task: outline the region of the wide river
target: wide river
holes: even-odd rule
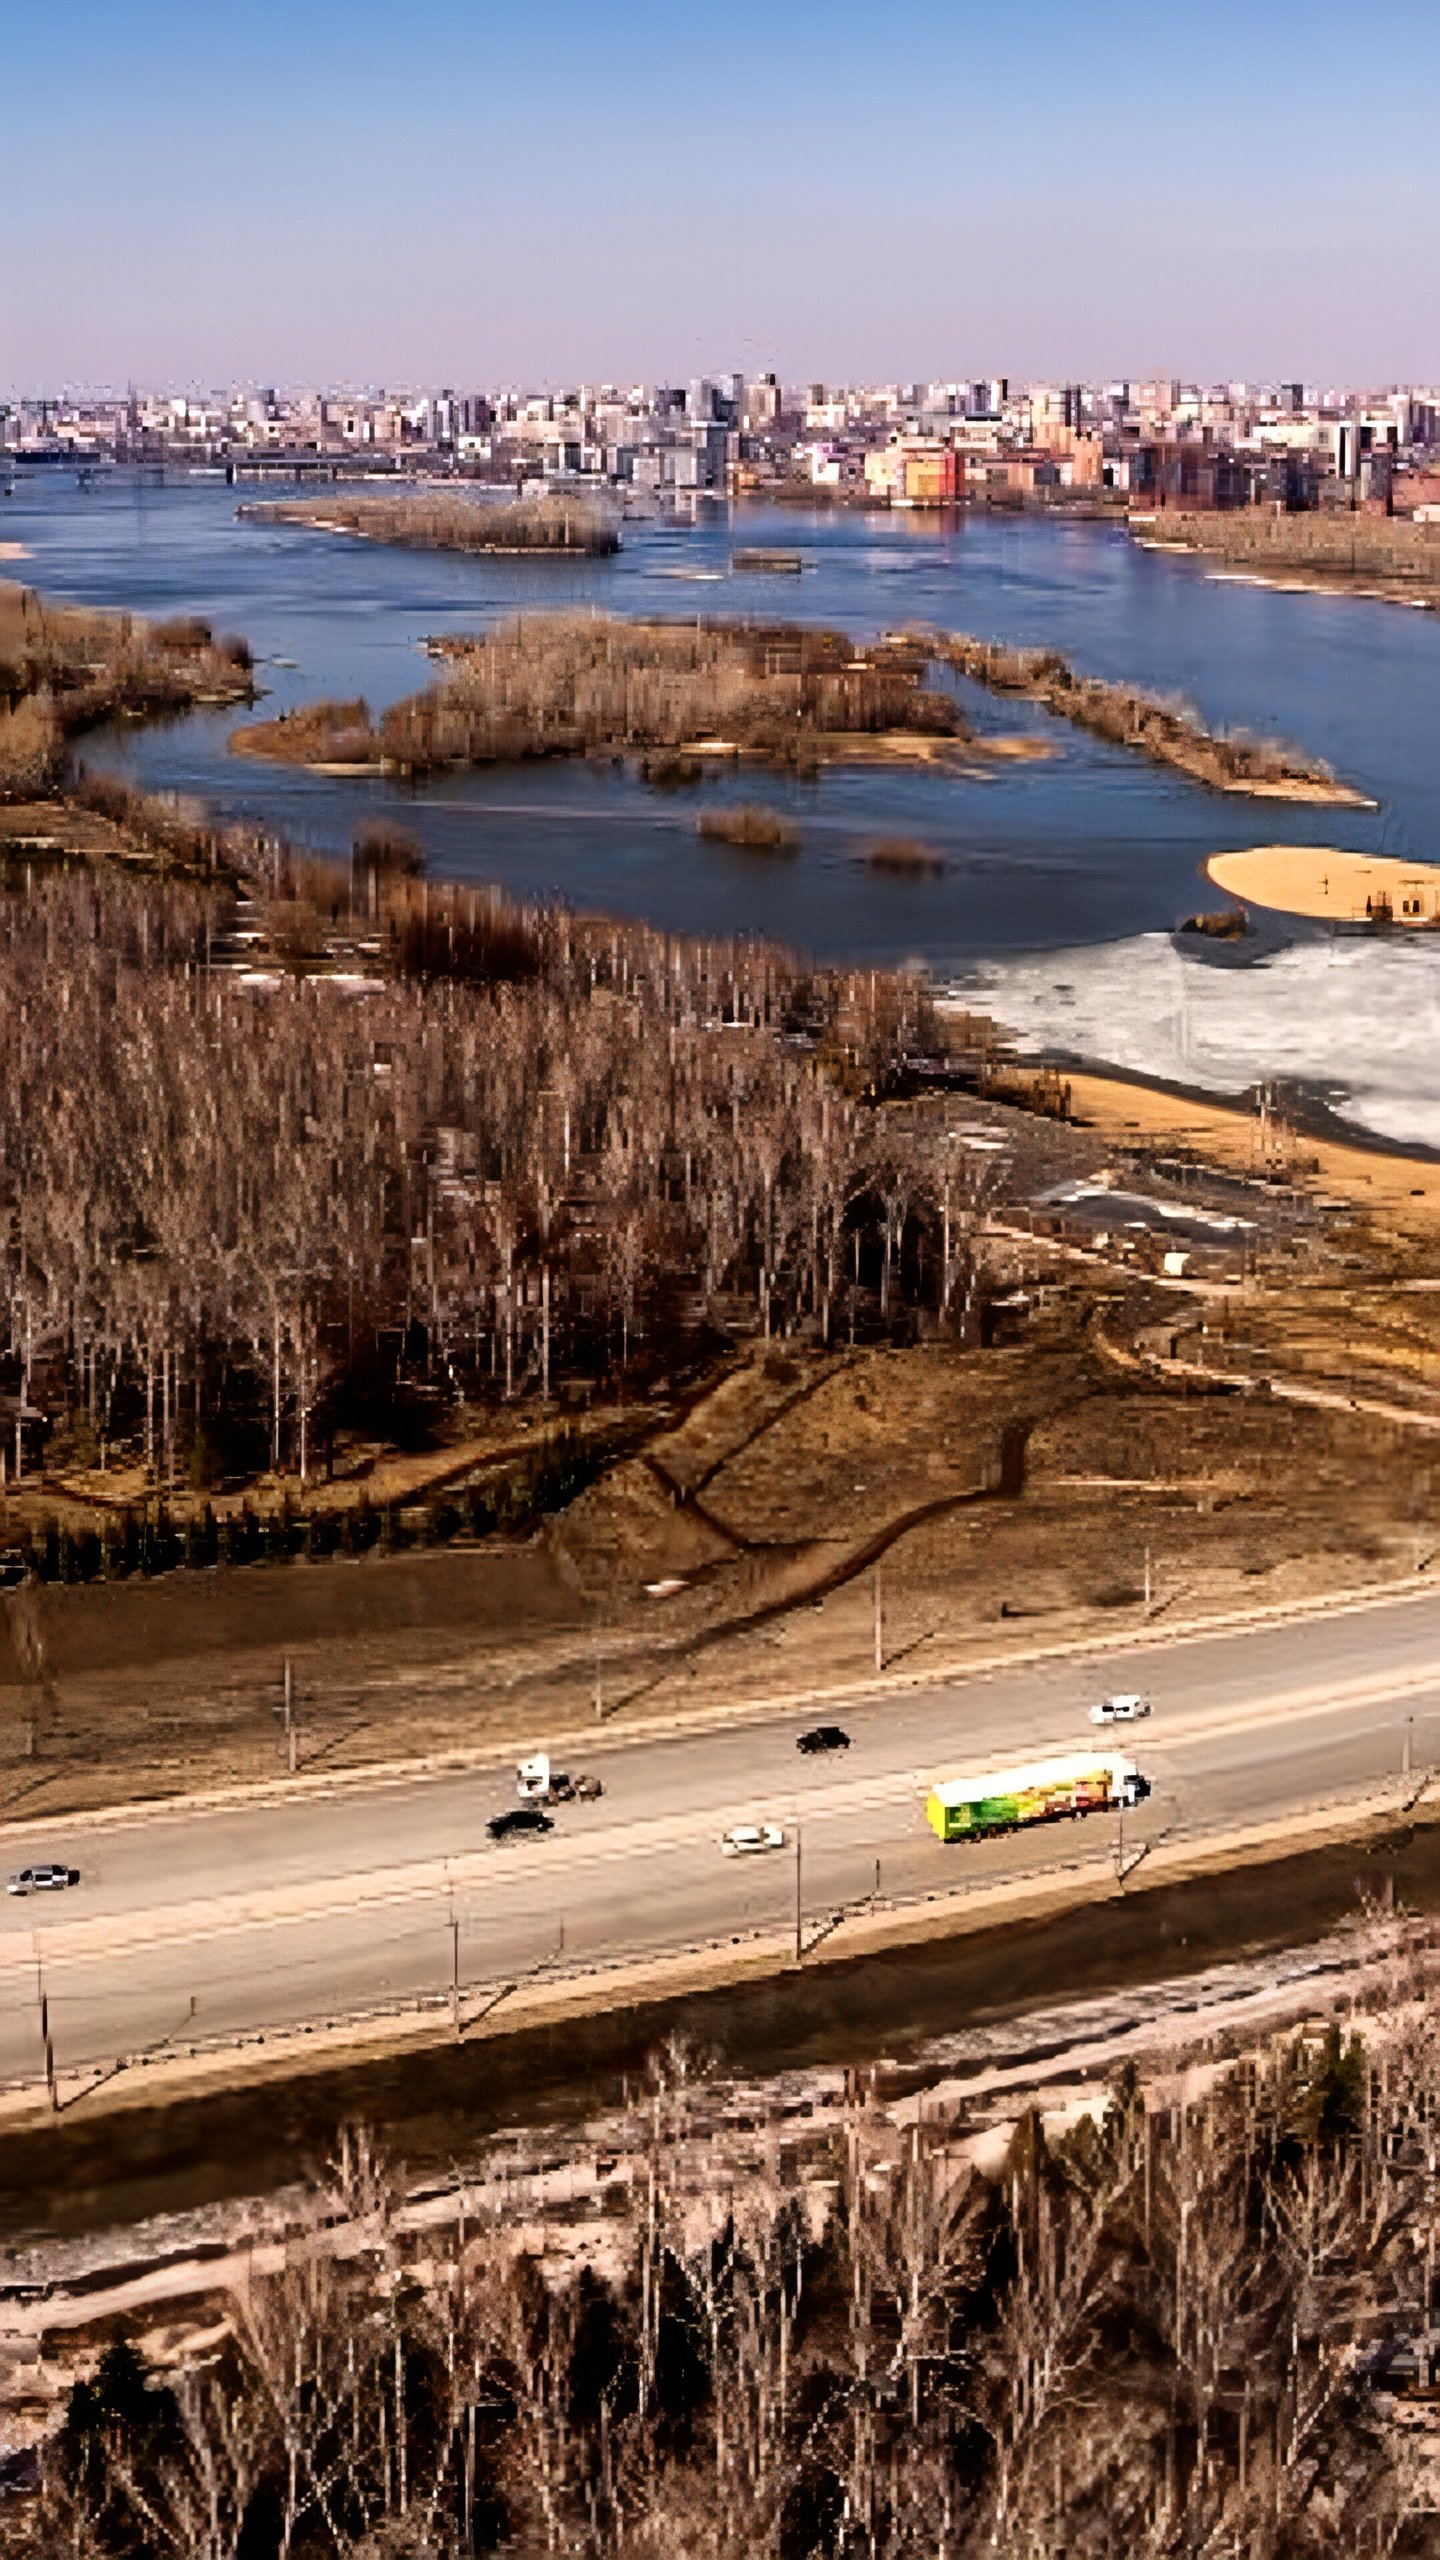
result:
[[[1198,905],[1220,903],[1198,871],[1213,851],[1285,838],[1430,859],[1440,857],[1440,618],[1393,605],[1257,589],[1139,547],[1110,527],[976,515],[952,523],[912,516],[716,511],[693,526],[629,523],[618,557],[583,563],[420,555],[236,520],[237,493],[217,478],[148,486],[116,473],[82,489],[70,473],[33,471],[0,504],[0,569],[58,595],[162,614],[195,611],[250,638],[274,707],[317,697],[364,695],[375,709],[431,679],[422,638],[545,607],[823,619],[862,635],[916,621],[1062,649],[1085,670],[1183,696],[1211,722],[1273,732],[1321,755],[1379,804],[1374,814],[1292,809],[1208,792],[1022,707],[971,697],[979,726],[1042,734],[1056,751],[1046,762],[997,764],[981,779],[839,770],[811,784],[726,777],[696,793],[660,794],[607,767],[549,765],[452,777],[419,791],[266,767],[226,752],[234,714],[200,713],[164,727],[87,741],[86,757],[269,821],[313,848],[345,853],[361,820],[394,810],[425,844],[432,870],[700,933],[760,932],[822,959],[917,961],[1003,1018],[1027,1043],[1224,1093],[1273,1077],[1304,1083],[1356,1124],[1391,1139],[1440,1146],[1440,942],[1339,936],[1300,924],[1268,930],[1241,966],[1176,949],[1172,928]],[[762,859],[697,841],[696,807],[754,795],[795,815],[804,840],[793,860]],[[895,879],[865,868],[866,843],[897,832],[924,841],[947,860],[936,877]],[[731,573],[734,541],[802,551],[802,576]]]

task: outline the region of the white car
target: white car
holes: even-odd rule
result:
[[[1095,1725],[1107,1725],[1144,1719],[1152,1713],[1151,1703],[1147,1697],[1136,1693],[1119,1693],[1097,1703],[1089,1709],[1089,1720]]]
[[[723,1854],[730,1857],[767,1853],[783,1849],[786,1835],[781,1827],[772,1824],[736,1825],[720,1837],[720,1846]]]

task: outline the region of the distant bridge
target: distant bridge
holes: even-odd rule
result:
[[[231,485],[242,479],[272,477],[317,479],[333,482],[355,467],[349,456],[337,456],[309,451],[276,450],[232,455],[226,462],[226,476]]]

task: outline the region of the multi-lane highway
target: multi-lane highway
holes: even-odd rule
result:
[[[60,2070],[234,2033],[282,2028],[445,1991],[455,1977],[469,1996],[551,1964],[640,1957],[794,1923],[797,1889],[807,1927],[876,1891],[897,1901],[1067,1860],[1111,1836],[1111,1817],[972,1846],[941,1847],[923,1822],[922,1797],[931,1778],[1097,1739],[1085,1709],[1112,1688],[1148,1691],[1155,1715],[1123,1738],[1155,1792],[1126,1828],[1132,1839],[1233,1828],[1394,1787],[1397,1805],[1440,1755],[1440,1599],[1426,1596],[1178,1641],[1150,1640],[923,1688],[644,1739],[601,1736],[564,1759],[604,1780],[601,1802],[561,1808],[548,1838],[491,1844],[486,1819],[515,1801],[512,1766],[336,1784],[283,1799],[0,1827],[0,1860],[8,1872],[37,1857],[67,1858],[83,1874],[73,1891],[0,1904],[0,2082],[32,2078],[41,2070],[38,1985],[43,1981]],[[718,1837],[730,1824],[763,1818],[784,1826],[785,1850],[752,1860],[722,1857]],[[795,1738],[817,1715],[843,1723],[852,1748],[828,1758],[803,1758]]]

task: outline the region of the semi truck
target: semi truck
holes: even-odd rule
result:
[[[933,1782],[926,1803],[926,1820],[944,1842],[994,1835],[1109,1808],[1131,1809],[1150,1794],[1150,1785],[1130,1760],[1118,1751],[1102,1749],[1052,1757]]]

